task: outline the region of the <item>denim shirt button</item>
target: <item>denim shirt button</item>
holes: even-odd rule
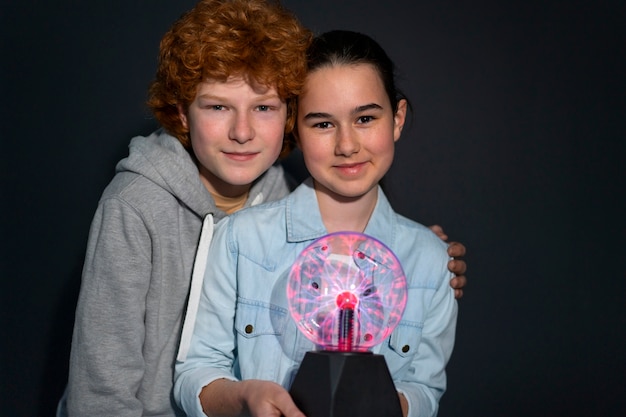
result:
[[[245,329],[246,334],[250,334],[252,333],[254,329],[253,325],[249,324],[247,326],[246,324],[244,331]]]
[[[407,353],[410,349],[409,345],[404,345],[402,348],[402,352],[405,353]],[[247,331],[247,328],[246,329]]]

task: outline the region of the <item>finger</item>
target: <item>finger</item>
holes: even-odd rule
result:
[[[462,275],[464,276],[457,276],[451,279],[450,282],[450,286],[456,290],[463,290],[464,288],[467,284],[467,280],[466,276]]]
[[[466,255],[466,249],[464,245],[462,243],[458,242],[450,242],[448,246],[448,255],[452,257],[462,257]]]
[[[437,225],[433,225],[429,227],[439,238],[445,241],[449,238],[448,237],[443,230],[441,226]]]
[[[290,403],[281,404],[277,407],[280,411],[280,415],[284,417],[306,417],[303,412],[298,409],[296,405],[292,402]]]
[[[467,267],[467,266],[464,260],[460,259],[453,259],[448,262],[447,266],[449,270],[457,276],[463,275],[466,273]]]
[[[462,276],[461,277],[457,277],[453,278],[450,282],[450,286],[454,289],[454,295],[457,300],[462,298],[464,293],[463,288],[465,287],[466,283],[467,282],[466,277]]]
[[[276,397],[275,407],[280,411],[282,416],[287,417],[307,417],[299,409],[295,404],[293,400],[289,394],[285,391]]]

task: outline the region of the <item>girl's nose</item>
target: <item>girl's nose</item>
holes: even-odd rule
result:
[[[338,155],[349,156],[359,151],[360,150],[360,146],[357,135],[349,129],[338,129],[336,141],[335,153]]]

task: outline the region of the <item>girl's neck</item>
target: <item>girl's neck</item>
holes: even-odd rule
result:
[[[378,197],[378,188],[376,187],[365,194],[357,197],[343,197],[329,191],[321,187],[315,182],[315,189],[318,203],[322,219],[328,233],[344,231],[364,232],[367,225],[376,205]]]

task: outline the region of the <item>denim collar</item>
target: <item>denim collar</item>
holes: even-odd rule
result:
[[[287,238],[289,242],[298,242],[317,239],[328,233],[321,218],[313,185],[313,180],[309,177],[287,197],[285,206],[286,216]],[[378,200],[364,233],[376,238],[389,246],[394,244],[396,225],[396,215],[393,210],[380,186],[378,186]]]

